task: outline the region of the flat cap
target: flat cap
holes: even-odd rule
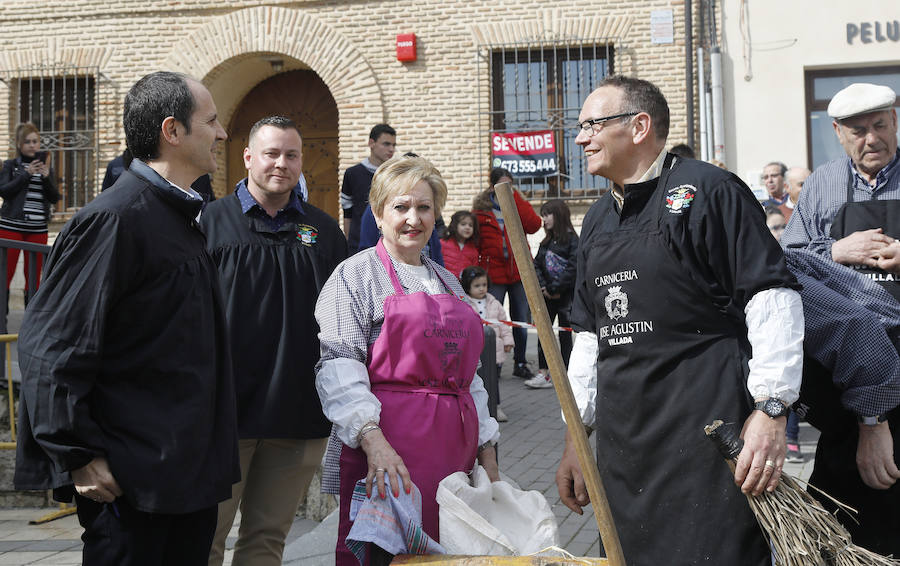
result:
[[[896,99],[896,93],[890,87],[866,83],[854,83],[839,91],[830,101],[827,112],[831,118],[839,120],[863,114],[892,108]]]

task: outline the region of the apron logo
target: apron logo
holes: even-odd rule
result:
[[[311,226],[303,224],[304,225],[298,225],[298,230],[296,234],[298,240],[305,246],[310,247],[315,244],[318,234],[318,230]]]
[[[452,342],[443,342],[444,346],[442,351],[439,356],[440,360],[441,368],[446,376],[450,378],[455,378],[459,371],[461,351],[458,346],[458,343]]]
[[[668,190],[666,197],[666,206],[671,214],[682,214],[684,210],[688,209],[691,205],[696,193],[696,187],[686,184]]]
[[[628,312],[628,295],[621,291],[621,286],[613,286],[608,290],[608,295],[605,299],[605,306],[608,316],[614,320],[627,316]]]

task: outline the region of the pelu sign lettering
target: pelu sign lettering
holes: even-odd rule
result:
[[[865,44],[872,43],[873,41],[881,43],[889,40],[893,42],[900,42],[900,21],[895,20],[891,21],[877,22],[846,23],[846,33],[847,43],[851,45],[858,39],[858,41]]]

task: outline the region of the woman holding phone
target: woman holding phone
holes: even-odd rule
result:
[[[30,122],[17,125],[15,136],[17,152],[15,158],[4,161],[0,173],[0,196],[4,200],[0,212],[0,238],[42,244],[46,244],[48,239],[48,223],[51,208],[60,198],[49,163],[49,152],[40,150],[40,135],[36,126]],[[9,248],[7,258],[7,287],[8,289],[18,261],[19,249]],[[43,257],[37,254],[35,289],[39,282]],[[29,274],[29,254],[25,254],[26,304],[28,299],[27,291]]]

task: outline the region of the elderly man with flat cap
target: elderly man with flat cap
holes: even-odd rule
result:
[[[798,202],[796,218],[792,219],[782,238],[784,247],[806,247],[844,265],[852,266],[881,284],[896,297],[900,298],[900,288],[895,279],[900,272],[900,245],[894,240],[900,237],[900,172],[897,137],[897,115],[893,107],[897,96],[889,87],[863,83],[855,83],[838,92],[829,104],[828,113],[833,119],[833,128],[847,155],[818,167],[807,180]]]
[[[900,156],[897,139],[896,93],[888,87],[857,82],[838,92],[829,104],[828,113],[833,119],[833,128],[847,155],[820,166],[806,180],[795,211],[782,238],[782,245],[791,248],[805,248],[841,264],[853,267],[857,272],[881,285],[896,299],[900,298],[900,182]],[[826,427],[819,440],[811,483],[860,511],[855,520],[842,513],[838,514],[857,544],[884,554],[900,555],[900,477],[896,457],[899,447],[900,407],[881,414],[860,414],[859,410],[833,415],[834,426]],[[845,409],[849,409],[845,391],[835,391]],[[872,397],[864,404],[871,407],[883,405],[879,399]],[[824,505],[834,508],[830,501],[821,498]],[[811,376],[804,375],[804,390]]]

